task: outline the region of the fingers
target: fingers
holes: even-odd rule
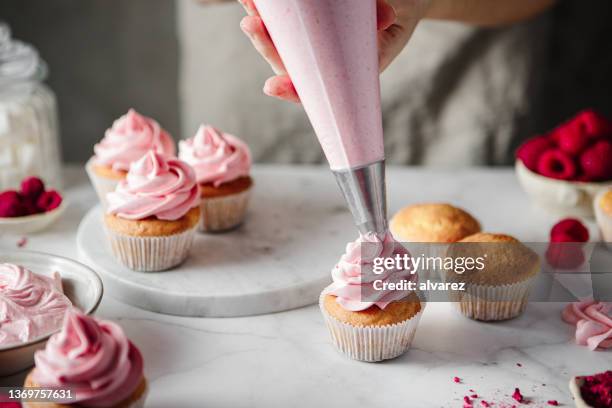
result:
[[[262,20],[259,16],[247,16],[242,19],[240,24],[242,31],[248,36],[256,50],[262,55],[271,66],[274,72],[278,75],[287,74],[283,63],[268,33]]]
[[[395,21],[397,17],[394,8],[385,0],[377,0],[377,22],[378,30],[380,31],[388,29]]]
[[[244,8],[248,15],[258,15],[255,5],[253,1],[254,0],[238,0],[239,2]]]
[[[385,30],[379,32],[378,36],[379,58],[379,62],[380,72],[383,72],[389,65],[399,54],[403,49],[412,35],[416,27],[417,21],[412,21],[405,25],[394,24]]]
[[[278,98],[287,101],[295,102],[296,103],[300,103],[300,99],[289,76],[285,75],[280,75],[269,78],[265,83],[263,91],[266,95]]]

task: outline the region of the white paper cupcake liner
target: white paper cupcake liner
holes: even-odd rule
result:
[[[94,188],[103,207],[105,208],[107,204],[106,195],[108,193],[114,191],[119,182],[119,180],[112,179],[100,177],[93,169],[93,162],[94,158],[92,156],[86,164],[85,168],[88,176]]]
[[[251,186],[248,189],[239,193],[223,197],[207,198],[202,198],[200,206],[201,210],[201,217],[199,225],[199,230],[205,232],[214,232],[227,230],[235,227],[239,225],[244,221],[251,194]]]
[[[117,233],[105,226],[111,249],[114,256],[123,264],[130,269],[143,272],[153,272],[167,270],[183,262],[186,258],[192,245],[197,226],[194,227],[184,232],[168,236],[148,237],[142,237],[130,236]]]
[[[466,290],[462,292],[458,291],[450,292],[449,298],[463,315],[475,320],[488,321],[496,321],[512,319],[522,314],[528,303],[529,296],[535,277],[535,276],[524,281],[513,284],[501,285],[497,286],[489,285],[466,284]]]
[[[605,213],[599,204],[601,197],[605,194],[607,190],[604,190],[596,196],[593,204],[596,218],[602,237],[602,239],[608,248],[608,249],[612,250],[612,216]]]
[[[425,306],[425,302],[421,301],[421,310],[411,318],[403,322],[391,325],[371,327],[357,327],[340,321],[330,315],[325,308],[323,302],[326,292],[325,290],[320,294],[319,305],[326,324],[329,330],[334,344],[339,351],[351,359],[367,362],[377,362],[398,357],[406,352],[410,347]]]

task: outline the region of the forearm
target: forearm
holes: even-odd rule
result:
[[[425,18],[456,21],[483,26],[497,26],[509,24],[529,19],[539,14],[547,9],[554,4],[556,0],[430,0],[430,4],[425,13]]]

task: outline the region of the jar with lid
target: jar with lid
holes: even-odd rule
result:
[[[10,29],[7,24],[0,22],[0,190],[17,188],[24,178],[30,176],[38,176],[48,185],[57,189],[61,188],[61,164],[56,96],[43,82],[47,73],[46,65],[34,47],[12,38]]]

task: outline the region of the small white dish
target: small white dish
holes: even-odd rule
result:
[[[50,211],[43,213],[19,217],[5,218],[7,217],[0,217],[0,232],[14,234],[27,234],[41,231],[48,227],[58,219],[64,212],[68,205],[64,199],[60,205],[60,206]]]
[[[519,182],[528,195],[538,204],[546,210],[562,216],[568,216],[594,218],[593,205],[593,200],[596,195],[605,189],[612,188],[612,181],[604,182],[576,182],[559,180],[543,176],[528,169],[521,160],[517,160],[515,164],[515,169]]]
[[[573,377],[570,381],[569,385],[570,391],[574,400],[575,407],[578,408],[593,408],[583,400],[582,395],[580,389],[582,385],[584,380],[578,377]]]
[[[93,314],[102,299],[103,291],[102,281],[95,271],[80,263],[63,257],[37,252],[21,250],[17,251],[10,251],[0,250],[0,262],[17,264],[25,267],[38,274],[50,276],[55,272],[59,272],[62,279],[62,284],[65,295],[70,299],[73,305],[88,314]],[[54,333],[50,333],[26,343],[0,347],[0,376],[5,376],[19,372],[33,365],[34,352],[45,347],[47,339]]]

